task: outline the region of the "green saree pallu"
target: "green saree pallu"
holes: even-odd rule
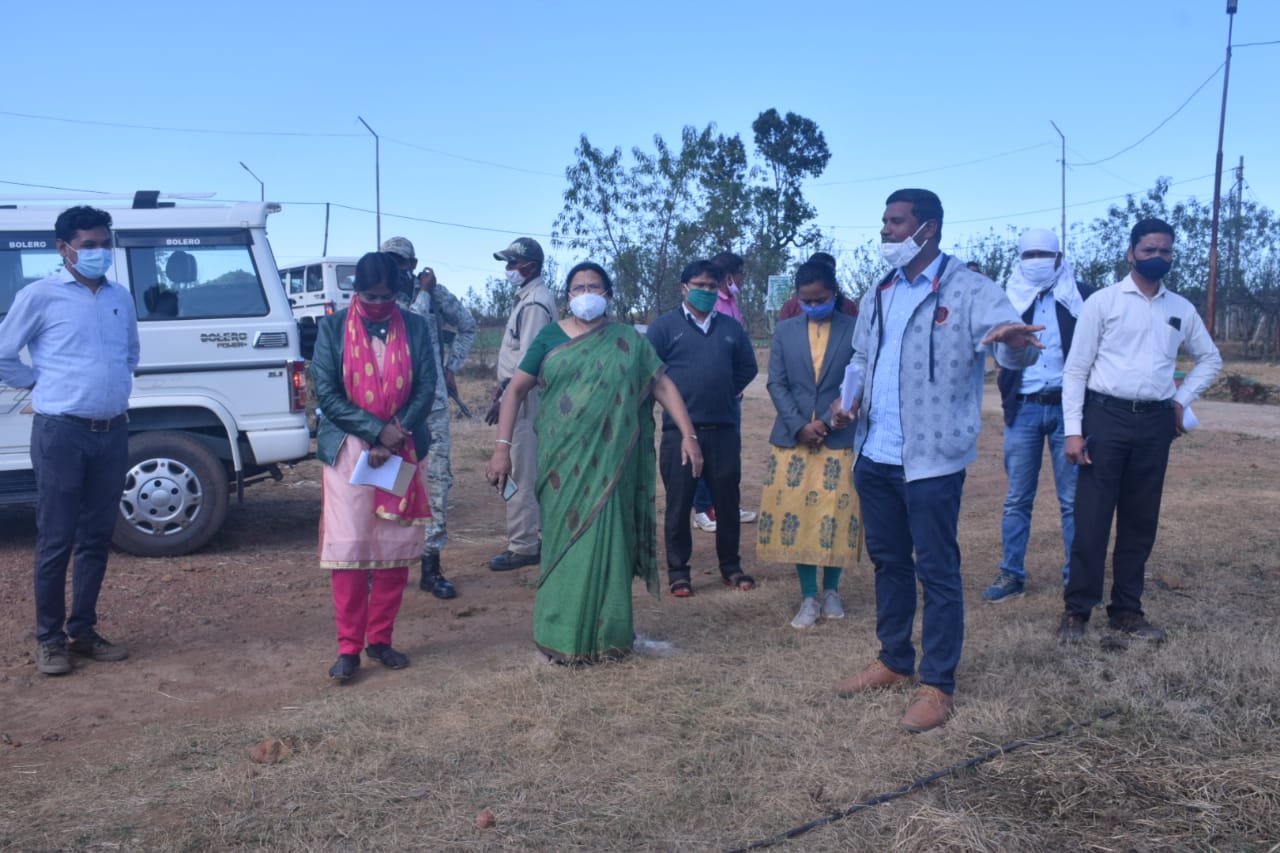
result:
[[[539,370],[540,404],[535,424],[538,448],[538,477],[536,492],[542,519],[542,560],[534,611],[534,640],[540,650],[560,661],[581,662],[625,656],[633,645],[632,580],[640,576],[656,598],[660,581],[656,550],[656,488],[652,386],[664,367],[648,340],[626,324],[611,322],[549,350]]]

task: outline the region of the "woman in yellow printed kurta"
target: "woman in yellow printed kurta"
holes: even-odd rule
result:
[[[861,539],[859,504],[852,482],[854,430],[831,428],[829,410],[840,391],[844,368],[852,356],[853,317],[833,311],[837,290],[834,271],[823,263],[803,264],[796,273],[797,296],[804,314],[777,324],[772,343],[767,387],[778,414],[769,440],[773,448],[767,463],[761,504],[757,558],[762,561],[795,563],[802,594],[801,608],[791,623],[795,628],[810,628],[819,618],[838,619],[845,615],[838,591],[841,572],[858,558]],[[823,567],[821,599],[818,588],[818,565]]]

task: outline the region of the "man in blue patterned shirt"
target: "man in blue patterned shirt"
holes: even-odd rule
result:
[[[924,601],[919,663],[919,687],[899,726],[916,733],[943,725],[952,712],[956,670],[963,645],[964,613],[957,528],[966,466],[977,457],[985,359],[990,351],[1002,367],[1022,369],[1036,362],[1040,345],[1033,333],[1044,327],[1024,324],[999,286],[939,249],[944,211],[936,194],[923,189],[903,189],[888,196],[881,232],[882,256],[894,270],[863,297],[853,340],[854,359],[865,376],[861,399],[848,411],[833,411],[832,427],[844,428],[856,417],[854,479],[862,510],[867,549],[875,567],[879,656],[869,667],[835,685],[843,697],[913,681],[917,671],[912,635],[919,585]]]

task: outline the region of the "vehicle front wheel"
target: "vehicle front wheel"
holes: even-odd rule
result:
[[[227,510],[229,480],[222,462],[198,439],[177,432],[142,432],[130,437],[128,471],[112,542],[123,551],[145,557],[173,556],[192,552],[207,543],[223,524]]]

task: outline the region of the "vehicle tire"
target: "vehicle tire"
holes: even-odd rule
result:
[[[128,471],[112,542],[123,551],[143,557],[163,557],[189,553],[205,545],[220,528],[226,518],[230,480],[222,463],[203,443],[193,437],[177,432],[140,432],[130,437]]]

